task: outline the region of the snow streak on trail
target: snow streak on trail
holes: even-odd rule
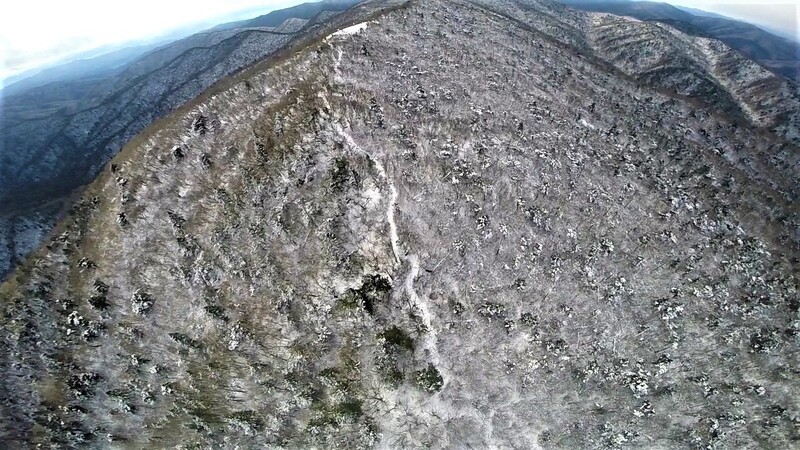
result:
[[[334,123],[334,129],[345,141],[349,148],[366,156],[374,163],[378,176],[389,185],[390,196],[386,213],[386,219],[389,225],[390,240],[395,262],[398,266],[404,261],[408,263],[409,269],[404,281],[403,287],[413,308],[417,310],[427,331],[421,347],[426,351],[434,364],[439,365],[440,360],[437,345],[437,333],[434,327],[434,318],[426,299],[421,298],[414,285],[420,269],[418,256],[414,254],[401,254],[401,244],[395,214],[399,198],[399,192],[393,181],[389,176],[384,164],[356,143],[354,139],[340,123]],[[335,82],[341,84],[345,82],[340,71],[341,62],[344,52],[341,46],[337,46],[333,69]],[[366,28],[367,23],[362,23],[336,32],[328,37],[339,36],[345,38]]]
[[[352,149],[367,156],[373,162],[380,177],[389,184],[390,191],[391,195],[386,214],[390,229],[390,238],[393,253],[397,264],[401,264],[401,259],[399,247],[399,238],[397,230],[397,225],[395,219],[395,210],[398,197],[398,192],[394,185],[388,177],[386,171],[381,162],[373,158],[369,153],[362,149],[344,129],[339,123],[335,123],[334,126],[337,133],[344,138],[348,146]]]
[[[358,145],[352,137],[340,124],[336,123],[334,126],[337,133],[341,135],[350,148],[365,155],[374,163],[379,176],[389,185],[390,194],[386,215],[390,230],[390,239],[393,252],[397,265],[404,261],[409,264],[409,269],[404,282],[404,288],[413,307],[418,310],[423,323],[428,332],[423,342],[423,348],[428,351],[434,363],[438,365],[439,361],[438,349],[436,345],[437,339],[437,334],[433,324],[433,315],[428,306],[427,301],[419,296],[414,285],[420,269],[419,260],[416,254],[408,254],[402,255],[400,249],[401,244],[398,232],[398,228],[395,217],[395,211],[398,203],[399,193],[393,181],[389,176],[383,164]]]

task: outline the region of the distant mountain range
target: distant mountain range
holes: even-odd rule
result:
[[[80,58],[39,69],[35,71],[29,71],[6,78],[2,87],[2,96],[6,97],[23,92],[30,89],[61,81],[90,80],[98,80],[110,77],[115,73],[121,71],[125,64],[155,48],[165,44],[163,41],[155,44],[147,44],[128,46],[110,51],[106,53]]]
[[[212,31],[223,30],[235,28],[260,27],[277,27],[291,19],[304,19],[308,20],[316,17],[321,14],[332,13],[348,9],[358,2],[353,0],[327,0],[320,3],[305,3],[292,7],[274,11],[264,15],[250,19],[218,25],[210,30]]]
[[[644,1],[608,0],[561,0],[561,2],[571,7],[587,11],[601,12],[633,17],[640,20],[662,22],[691,35],[718,39],[752,59],[773,72],[794,80],[800,80],[800,43],[778,36],[752,24],[689,8],[679,8],[665,3]]]

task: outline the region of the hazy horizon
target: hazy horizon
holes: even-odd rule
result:
[[[780,34],[786,37],[793,37],[795,41],[800,42],[800,33],[798,33],[798,26],[800,10],[800,0],[767,0],[767,2],[755,2],[751,0],[665,0],[672,5],[694,8],[722,15],[730,18],[747,22]]]
[[[97,0],[81,0],[53,5],[41,0],[34,0],[7,6],[5,13],[0,20],[0,87],[8,78],[70,60],[103,47],[121,47],[132,44],[153,42],[183,28],[212,26],[225,22],[239,20],[267,13],[272,10],[300,3],[296,0],[230,0],[226,2],[216,2],[209,0],[146,0],[128,3],[110,3]],[[41,29],[51,30],[44,34]]]

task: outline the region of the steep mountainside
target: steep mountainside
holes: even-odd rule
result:
[[[800,86],[775,75],[715,39],[692,37],[667,26],[654,23],[639,23],[617,16],[600,14],[591,16],[590,41],[596,52],[628,74],[650,85],[668,89],[710,105],[727,114],[744,119],[759,127],[771,129],[795,143],[800,143]]]
[[[610,0],[561,0],[564,4],[587,11],[604,12],[618,15],[634,17],[641,20],[661,22],[693,35],[718,39],[769,69],[790,79],[800,80],[800,44],[773,34],[754,25],[706,13],[702,16],[699,12],[683,10],[665,3],[644,1]]]
[[[0,288],[0,438],[9,445],[216,448],[790,448],[797,445],[800,330],[798,152],[779,135],[716,111],[717,101],[701,104],[653,88],[601,58],[593,37],[596,19],[543,1],[424,0],[405,3],[367,2],[340,16],[321,36],[282,59],[266,61],[227,81],[132,140],[81,197],[55,235]]]
[[[493,11],[529,26],[558,40],[579,48],[642,83],[660,90],[688,97],[721,113],[740,118],[757,127],[770,129],[795,145],[800,144],[800,85],[773,74],[716,40],[691,36],[665,25],[651,22],[643,22],[609,14],[583,14],[561,5],[548,5],[547,1],[494,0],[486,2]],[[547,8],[547,13],[541,13],[542,8]]]
[[[285,21],[272,28],[260,28],[248,23],[246,27],[236,27],[200,33],[155,50],[137,59],[107,78],[57,83],[22,92],[3,98],[0,124],[0,278],[16,263],[40,243],[43,236],[49,233],[68,196],[72,191],[94,179],[103,165],[130,139],[153,122],[199,94],[219,80],[280,50],[298,38],[313,32],[322,22],[307,23],[308,17],[297,20],[284,13]],[[334,13],[346,8],[347,2],[324,2],[315,6],[317,14],[331,7]]]

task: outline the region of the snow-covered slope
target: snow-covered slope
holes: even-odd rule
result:
[[[0,437],[8,446],[171,448],[723,448],[792,447],[796,441],[798,409],[798,261],[797,154],[775,133],[624,74],[624,64],[602,60],[587,33],[592,17],[528,1],[519,16],[508,15],[519,2],[422,1],[369,2],[347,13],[282,59],[266,61],[233,77],[135,137],[87,189],[57,231],[0,289]]]

